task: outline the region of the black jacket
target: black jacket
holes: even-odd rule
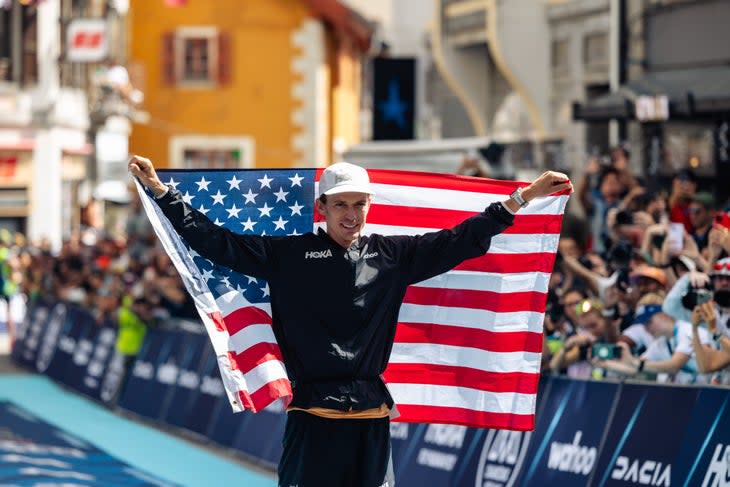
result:
[[[206,216],[187,205],[179,192],[171,188],[157,203],[180,235],[203,257],[246,275],[264,279],[269,283],[274,334],[278,342],[294,392],[292,407],[322,407],[340,410],[361,410],[378,407],[385,402],[390,408],[394,404],[380,376],[385,370],[393,343],[398,314],[407,286],[445,272],[467,259],[482,255],[488,250],[491,238],[513,223],[513,216],[499,203],[492,203],[485,211],[466,220],[452,229],[428,233],[421,236],[364,236],[346,250],[321,231],[297,236],[277,237],[236,234],[213,224]]]

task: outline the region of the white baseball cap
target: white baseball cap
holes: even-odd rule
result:
[[[323,172],[320,179],[318,189],[318,197],[322,195],[329,195],[347,192],[354,192],[371,194],[375,194],[372,189],[367,171],[363,168],[346,162],[338,162],[326,168]]]

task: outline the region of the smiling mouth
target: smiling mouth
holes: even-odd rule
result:
[[[353,230],[357,228],[358,226],[356,222],[354,223],[342,223],[341,225],[345,228],[349,230]]]

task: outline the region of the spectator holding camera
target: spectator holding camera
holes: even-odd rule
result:
[[[697,176],[690,168],[682,168],[676,172],[672,181],[672,189],[669,197],[670,217],[671,222],[682,223],[688,233],[693,231],[692,223],[690,218],[689,209],[689,203],[694,198],[697,188]]]
[[[618,340],[627,344],[634,355],[639,355],[645,352],[654,340],[654,336],[647,330],[647,324],[653,315],[661,311],[664,298],[663,294],[655,293],[648,293],[639,299],[633,319],[633,323],[624,330]]]
[[[716,222],[709,231],[708,236],[707,257],[708,267],[711,267],[722,258],[730,256],[730,230],[722,224]],[[723,217],[718,214],[720,222]]]
[[[730,320],[730,257],[721,259],[714,264],[710,275],[698,272],[691,272],[685,275],[677,281],[668,294],[663,305],[663,311],[678,319],[686,321],[692,321],[692,313],[698,304],[703,304],[711,300],[716,315],[717,333],[730,335],[728,331],[728,320]]]
[[[715,203],[712,194],[705,192],[697,192],[688,205],[689,219],[692,227],[691,236],[695,243],[699,252],[702,253],[708,248],[710,231],[713,229],[714,217],[713,213]]]
[[[693,327],[690,323],[677,320],[662,311],[652,314],[646,325],[647,331],[655,338],[644,353],[637,357],[631,354],[629,346],[624,342],[619,342],[619,346],[623,349],[620,360],[594,360],[595,365],[626,376],[634,376],[638,374],[657,374],[657,380],[661,382],[692,383],[708,383],[708,377],[699,371],[694,355],[693,344]],[[698,333],[698,340],[703,344],[709,344],[712,339],[705,329]]]
[[[692,313],[693,337],[693,348],[697,358],[698,369],[704,373],[720,372],[715,377],[713,382],[723,384],[730,384],[730,336],[728,335],[726,322],[724,333],[719,331],[717,318],[714,307],[710,301],[696,306]],[[708,346],[702,342],[701,335],[705,328],[713,335],[715,347]]]
[[[589,217],[589,223],[592,246],[593,250],[600,253],[606,249],[605,241],[608,237],[608,228],[606,224],[606,217],[609,210],[616,207],[621,203],[621,199],[629,188],[624,181],[634,181],[630,175],[625,164],[616,168],[611,161],[608,165],[601,163],[601,159],[597,157],[592,157],[587,165],[585,173],[578,186],[577,193],[584,210]]]
[[[568,376],[576,378],[589,378],[593,376],[593,367],[590,361],[590,347],[597,343],[615,343],[618,334],[611,323],[609,323],[603,315],[604,308],[602,303],[595,299],[585,299],[578,304],[575,309],[578,316],[578,331],[566,339],[563,347],[554,354],[548,366],[553,373],[558,373],[565,370]]]

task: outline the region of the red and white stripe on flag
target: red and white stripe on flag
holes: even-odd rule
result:
[[[393,350],[384,376],[400,414],[396,421],[446,423],[477,427],[522,430],[533,430],[543,334],[543,323],[549,280],[555,258],[567,194],[536,199],[515,216],[514,225],[492,239],[491,247],[485,256],[466,261],[451,271],[411,286],[407,292],[400,312]],[[481,211],[492,202],[505,200],[520,183],[458,176],[380,170],[368,170],[375,193],[365,229],[365,234],[414,235],[450,227]]]

